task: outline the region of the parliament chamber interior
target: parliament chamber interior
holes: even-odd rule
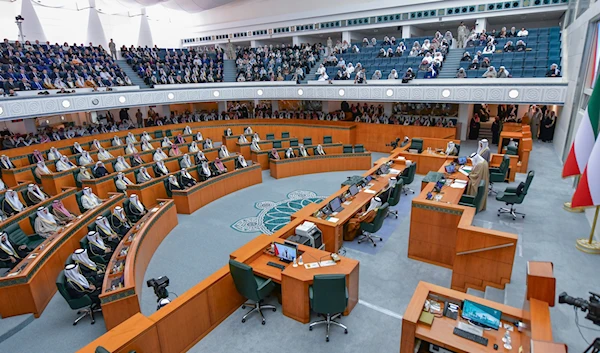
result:
[[[346,0],[341,7],[336,2],[271,0],[0,0],[0,352],[101,353],[255,352],[259,351],[447,353],[500,352],[539,353],[600,352],[600,244],[596,227],[600,209],[600,79],[600,2],[593,0],[521,0],[493,3],[464,0],[416,2]]]

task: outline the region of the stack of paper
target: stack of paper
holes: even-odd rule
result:
[[[389,174],[393,175],[397,175],[400,174],[400,170],[395,169],[391,168],[389,171]]]

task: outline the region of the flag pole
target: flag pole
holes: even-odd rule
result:
[[[576,241],[576,248],[581,251],[592,254],[600,254],[600,242],[594,240],[594,235],[597,222],[600,211],[600,206],[596,206],[595,214],[590,233],[589,239],[581,238]]]

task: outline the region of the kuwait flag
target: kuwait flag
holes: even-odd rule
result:
[[[563,169],[562,176],[565,177],[582,174],[589,159],[591,162],[591,155],[598,132],[598,128],[600,116],[600,80],[596,80],[594,89],[584,116],[579,126],[573,143]],[[595,174],[596,177],[600,177],[600,174]],[[596,157],[600,158],[600,152]],[[596,172],[600,172],[599,168]]]

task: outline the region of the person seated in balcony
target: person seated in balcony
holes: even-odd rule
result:
[[[433,61],[436,65],[437,66],[441,68],[442,64],[443,66],[444,57],[441,52],[436,52],[433,57]]]
[[[480,64],[480,68],[482,69],[486,69],[490,67],[491,66],[490,59],[486,57],[484,57]]]
[[[415,74],[412,69],[412,68],[409,67],[406,71],[402,79],[402,82],[405,83],[415,78]]]
[[[390,58],[394,57],[394,50],[392,48],[388,48],[387,52],[386,53],[386,57]]]
[[[420,53],[423,55],[424,55],[431,52],[431,43],[429,39],[425,39],[420,49]]]
[[[419,71],[427,71],[427,70],[430,66],[426,59],[423,59],[419,65],[418,68]]]
[[[459,69],[456,75],[456,78],[467,78],[467,74],[465,70],[463,69],[465,68],[459,68]]]
[[[511,42],[510,40],[508,41],[507,41],[503,48],[504,52],[513,52],[515,51],[515,47],[512,40]]]
[[[374,80],[380,80],[382,76],[382,74],[380,70],[375,70],[375,71],[372,76],[371,79]]]
[[[427,70],[427,71],[424,76],[425,79],[431,79],[436,78],[438,74],[438,70],[435,67],[435,65],[431,65]]]
[[[524,27],[522,27],[520,31],[519,30],[516,36],[519,37],[525,37],[529,35],[529,34],[528,30]]]
[[[483,73],[482,78],[497,78],[497,71],[496,71],[494,66],[490,66],[487,71]]]
[[[512,26],[514,27],[511,27],[510,31],[507,32],[506,37],[509,38],[513,37],[517,37],[518,31],[517,32],[516,27]]]
[[[392,69],[390,73],[387,78],[389,80],[393,80],[398,79],[398,74],[396,70],[397,69]]]
[[[338,70],[336,76],[335,75],[334,80],[347,80],[348,78],[347,76],[342,73],[342,70]]]
[[[492,54],[495,52],[496,48],[492,41],[489,41],[483,50],[483,54]]]
[[[546,72],[545,76],[548,77],[561,77],[561,73],[559,69],[557,64],[553,64],[549,67],[551,68]]]
[[[383,43],[381,44],[385,46],[389,45],[393,45],[392,44],[389,37],[388,36],[384,36]]]
[[[409,57],[415,57],[419,55],[419,50],[415,47],[413,46],[410,51],[409,53]]]
[[[527,48],[526,43],[522,40],[518,40],[516,44],[516,48],[517,52],[525,51]]]
[[[380,48],[379,52],[377,56],[379,58],[383,58],[387,56],[386,51],[384,48]]]
[[[497,78],[507,78],[511,77],[510,74],[510,73],[504,66],[500,66],[500,67],[497,73]]]
[[[322,81],[320,82],[327,81],[329,80],[329,77],[326,72],[324,72],[318,77],[317,81]]]
[[[472,59],[470,53],[467,51],[466,50],[463,54],[463,56],[460,61],[472,61]]]
[[[474,58],[468,68],[470,70],[478,70],[480,67],[479,60],[476,58]]]
[[[372,38],[370,44],[371,47],[375,47],[377,45],[377,41],[376,38]]]

